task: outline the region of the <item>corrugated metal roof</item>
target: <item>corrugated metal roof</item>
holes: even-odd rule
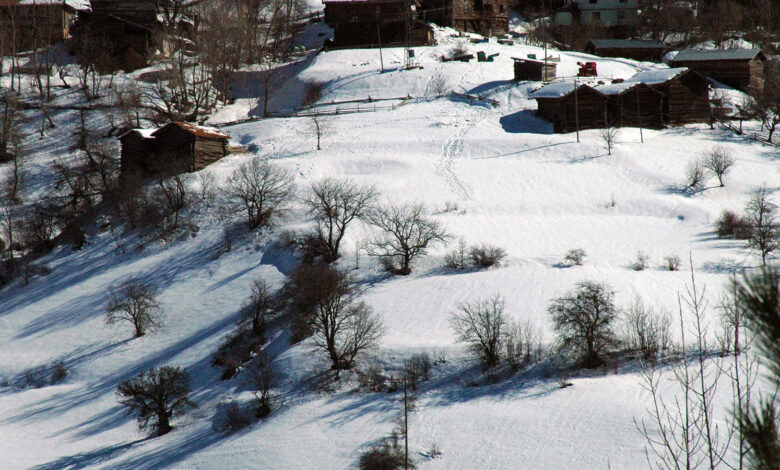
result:
[[[573,82],[560,82],[547,85],[531,93],[529,97],[533,99],[542,98],[561,98],[567,96],[575,90],[575,83]],[[583,83],[578,83],[576,88],[580,88],[587,85]]]
[[[688,67],[677,67],[679,68],[652,69],[641,72],[638,73],[626,80],[626,82],[641,82],[649,85],[663,83],[673,79],[685,72],[688,71]]]
[[[751,60],[763,52],[759,49],[735,49],[713,50],[695,50],[690,49],[679,51],[677,55],[672,59],[672,62],[691,61],[733,60]]]
[[[612,39],[593,39],[589,42],[597,48],[658,48],[662,49],[667,48],[665,44],[659,41],[649,40],[634,40]]]

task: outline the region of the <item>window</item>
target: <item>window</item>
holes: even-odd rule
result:
[[[591,22],[599,22],[601,21],[601,17],[600,12],[592,12],[590,18]]]
[[[589,4],[597,4],[598,0],[589,0]]]
[[[626,15],[624,10],[617,10],[617,18],[620,20],[625,19]]]

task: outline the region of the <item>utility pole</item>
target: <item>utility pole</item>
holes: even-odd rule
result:
[[[408,401],[408,378],[405,373],[403,381],[404,401],[404,421],[403,425],[404,441],[404,466],[405,470],[409,470],[408,440],[408,410],[409,406]]]
[[[382,47],[381,38],[380,21],[377,21],[377,33],[379,45],[380,60],[381,70],[382,74],[384,71],[383,60]]]
[[[579,128],[578,105],[578,82],[576,77],[574,84],[575,88],[574,90],[575,106],[575,119],[576,133],[577,143],[580,143]]]

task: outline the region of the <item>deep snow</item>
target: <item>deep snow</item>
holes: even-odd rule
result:
[[[447,321],[457,302],[501,292],[511,318],[532,320],[544,330],[547,344],[553,339],[546,307],[550,300],[584,279],[607,282],[617,293],[617,303],[625,306],[637,295],[650,305],[673,312],[691,273],[664,271],[663,256],[691,257],[698,284],[706,284],[711,316],[731,273],[760,262],[739,243],[715,238],[712,226],[722,209],[740,210],[756,185],[780,186],[777,149],[704,124],[644,132],[621,128],[613,154],[608,156],[598,131],[557,135],[550,124],[534,116],[535,103],[527,96],[539,83],[512,84],[512,58],[542,50],[530,45],[469,44],[470,49],[501,53],[493,63],[438,63],[459,39],[444,29],[436,31],[440,46],[417,49],[421,69],[401,70],[402,49],[384,49],[382,74],[378,50],[344,50],[310,54],[281,73],[272,108],[281,111],[298,107],[305,82],[325,83],[320,105],[333,101],[406,97],[415,98],[393,110],[322,117],[323,149],[317,152],[311,118],[260,119],[221,128],[251,153],[232,155],[204,170],[223,180],[232,169],[252,158],[266,158],[294,173],[300,191],[320,177],[338,176],[376,185],[387,200],[424,202],[455,238],[498,245],[510,255],[504,266],[484,271],[452,272],[443,267],[444,246],[433,248],[408,277],[388,277],[363,253],[355,275],[364,284],[366,301],[383,316],[387,329],[377,359],[392,365],[414,352],[430,351],[447,359],[424,389],[411,423],[411,446],[419,468],[525,468],[632,469],[645,467],[644,442],[633,423],[649,403],[635,367],[616,374],[575,377],[571,388],[559,389],[554,380],[531,374],[477,387],[467,385],[480,371],[453,336]],[[239,380],[219,381],[220,371],[210,366],[211,355],[233,327],[251,281],[261,276],[278,287],[295,264],[292,256],[273,242],[282,230],[303,228],[309,222],[298,204],[272,231],[241,235],[225,253],[217,209],[208,207],[195,221],[200,229],[168,244],[152,243],[139,250],[137,234],[116,238],[108,231],[91,234],[86,249],[76,252],[61,246],[42,260],[53,272],[24,286],[17,283],[0,291],[0,376],[8,381],[0,391],[0,468],[122,468],[253,468],[298,469],[351,468],[362,450],[388,434],[400,406],[397,394],[353,393],[354,383],[338,385],[334,392],[312,391],[311,378],[327,366],[304,344],[291,347],[282,332],[268,346],[283,377],[277,389],[280,406],[269,418],[233,435],[216,432],[220,405],[231,399],[245,401],[252,395]],[[193,396],[200,408],[177,422],[175,431],[161,438],[146,439],[113,396],[118,382],[151,367],[167,364],[185,366],[193,376]],[[138,340],[126,328],[105,326],[103,315],[109,287],[128,276],[141,275],[158,285],[165,314],[163,328]],[[77,112],[55,112],[58,127],[41,140],[31,132],[26,143],[37,151],[27,168],[29,201],[52,189],[51,163],[68,156]],[[695,195],[683,190],[687,162],[716,144],[732,152],[737,160],[724,188],[711,187]],[[25,372],[62,359],[71,372],[63,384],[34,389],[19,386]],[[246,96],[216,113],[208,123],[214,125],[257,115],[259,93],[250,79]],[[626,78],[653,65],[620,59],[595,59],[603,79]],[[353,269],[356,249],[372,229],[356,224],[349,230],[340,267]],[[453,91],[489,97],[499,104],[433,94],[431,80],[440,76]],[[585,54],[558,51],[560,76],[572,77]],[[572,248],[584,248],[588,255],[583,267],[562,267],[563,255]],[[651,257],[651,267],[638,273],[629,267],[639,250]],[[435,442],[444,453],[430,461],[422,455]],[[79,99],[76,93],[63,91],[62,101]],[[664,382],[665,393],[674,393],[673,384]]]

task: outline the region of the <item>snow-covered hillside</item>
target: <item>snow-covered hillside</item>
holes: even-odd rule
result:
[[[418,469],[645,469],[644,441],[632,421],[643,418],[649,399],[635,366],[571,378],[572,387],[560,389],[555,380],[533,371],[486,385],[469,386],[481,376],[480,368],[454,336],[447,321],[457,302],[502,293],[511,318],[534,321],[543,331],[546,345],[555,339],[546,305],[584,279],[605,282],[616,290],[616,302],[623,307],[637,297],[653,307],[674,312],[691,272],[664,270],[662,260],[669,254],[692,260],[697,282],[707,287],[711,319],[731,273],[761,262],[739,242],[717,239],[712,226],[723,209],[741,210],[755,186],[779,187],[778,149],[703,124],[644,131],[622,128],[610,156],[598,130],[553,135],[551,124],[534,116],[536,104],[526,96],[540,83],[513,84],[512,57],[543,53],[541,48],[527,45],[469,44],[470,50],[501,54],[492,62],[438,62],[460,41],[451,30],[437,30],[438,47],[416,48],[420,69],[403,70],[403,49],[383,49],[383,73],[378,50],[342,50],[310,54],[283,73],[271,108],[282,113],[299,105],[306,82],[325,84],[318,105],[329,110],[333,101],[413,97],[392,109],[321,117],[322,149],[318,151],[311,117],[260,119],[221,127],[249,153],[231,155],[205,169],[223,183],[230,171],[253,158],[268,159],[292,172],[301,193],[322,176],[340,176],[377,186],[383,200],[423,202],[455,239],[501,246],[508,254],[508,262],[490,270],[455,272],[443,267],[447,247],[435,247],[406,277],[383,274],[377,261],[361,252],[359,269],[355,269],[355,251],[374,229],[356,224],[348,232],[339,266],[353,273],[365,289],[364,299],[381,315],[388,330],[374,359],[393,368],[412,353],[426,351],[446,359],[423,386],[418,407],[411,418],[410,443]],[[20,280],[0,291],[0,436],[0,468],[222,469],[227,468],[309,469],[353,469],[361,452],[390,433],[400,406],[398,393],[358,393],[347,379],[328,392],[312,386],[312,377],[327,368],[306,342],[290,347],[286,334],[277,330],[268,347],[281,378],[276,390],[279,407],[268,417],[235,434],[218,432],[221,406],[231,400],[248,400],[252,393],[242,380],[219,381],[221,371],[211,366],[212,355],[238,319],[253,279],[262,278],[280,287],[297,260],[277,242],[280,232],[305,228],[310,222],[299,203],[272,230],[242,234],[225,251],[222,216],[211,206],[195,218],[198,229],[172,242],[139,245],[138,234],[90,233],[83,251],[60,246],[41,260],[52,272],[25,285]],[[199,405],[163,437],[149,439],[116,401],[117,383],[159,365],[185,366],[193,378],[192,400]],[[158,286],[164,317],[162,328],[132,341],[130,331],[104,324],[109,287],[130,276],[141,276]],[[30,199],[52,189],[52,162],[67,157],[78,112],[53,112],[57,127],[40,140],[31,125],[26,144],[37,151],[27,167]],[[695,194],[683,190],[687,163],[717,144],[729,150],[737,160],[722,189],[711,179],[708,189]],[[596,60],[602,80],[628,77],[652,64],[553,51],[560,60],[558,76],[574,77],[578,60]],[[250,82],[247,95],[215,113],[208,123],[215,125],[257,116],[258,94]],[[72,372],[62,384],[37,388],[22,387],[25,373],[60,361]],[[563,254],[577,247],[588,252],[584,267],[563,267]],[[470,100],[448,93],[438,99],[431,85],[437,79],[454,91],[496,100]],[[636,272],[629,267],[640,251],[650,257],[649,269]],[[442,451],[440,458],[429,459],[424,455],[434,442]],[[730,392],[724,389],[717,403],[726,411]],[[674,393],[673,383],[664,381],[663,393]]]

